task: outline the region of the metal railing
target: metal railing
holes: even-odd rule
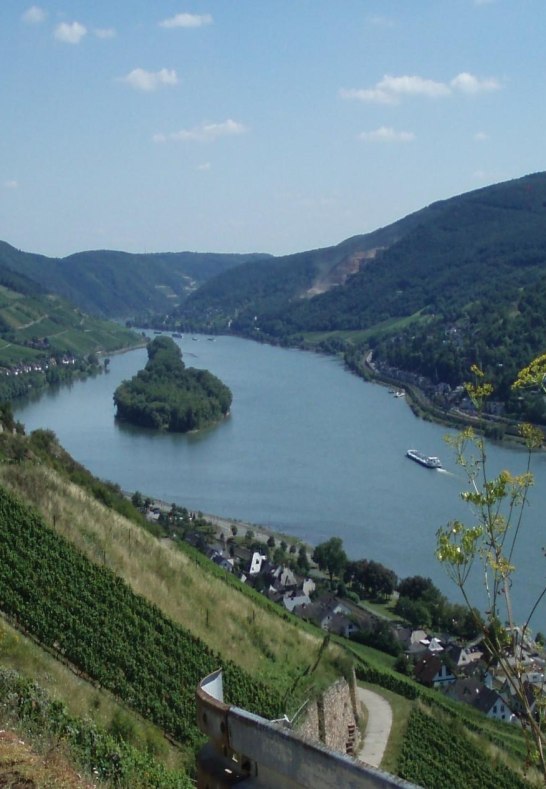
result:
[[[210,741],[200,750],[198,761],[198,789],[221,789],[239,784],[248,789],[380,789],[398,788],[415,789],[415,786],[347,756],[301,738],[287,727],[284,721],[269,721],[242,709],[224,703],[222,673],[218,671],[201,680],[196,693],[198,726]]]

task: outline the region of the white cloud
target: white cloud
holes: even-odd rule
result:
[[[210,162],[205,162],[197,166],[197,170],[200,171],[210,171],[212,166]]]
[[[8,180],[4,181],[4,188],[12,190],[17,189],[19,185],[18,181],[13,179],[14,180]]]
[[[402,96],[424,96],[432,98],[441,97],[450,94],[450,87],[444,83],[414,75],[395,76],[385,75],[374,87],[366,89],[344,89],[340,91],[341,98],[356,99],[367,102],[390,104],[397,104]]]
[[[383,126],[375,130],[367,132],[363,132],[358,135],[358,138],[368,142],[385,142],[389,143],[394,142],[410,142],[415,139],[415,135],[413,132],[401,131],[397,131],[390,127]]]
[[[489,139],[489,135],[486,133],[482,131],[477,131],[474,136],[474,140],[478,142],[482,142],[485,141]]]
[[[81,40],[87,33],[87,28],[78,22],[76,21],[72,23],[60,23],[56,28],[54,34],[55,38],[64,43],[75,44],[79,44]]]
[[[462,72],[452,79],[450,84],[455,89],[467,94],[476,94],[484,92],[488,92],[500,89],[500,84],[497,79],[491,78],[481,79],[467,72]]]
[[[501,87],[499,81],[493,78],[481,79],[467,72],[461,72],[448,83],[428,79],[415,75],[392,76],[387,74],[371,88],[357,89],[340,89],[339,94],[343,99],[354,99],[365,102],[387,104],[398,104],[403,97],[423,96],[429,98],[438,98],[447,96],[456,91],[470,95],[497,90]]]
[[[110,39],[116,37],[116,30],[113,28],[98,28],[93,31],[96,37],[103,39]]]
[[[169,141],[182,142],[187,141],[210,142],[220,137],[238,135],[245,133],[248,129],[241,123],[229,119],[220,123],[205,124],[189,129],[184,129],[179,131],[166,134],[162,133],[158,133],[153,136],[153,141],[157,143],[163,143]]]
[[[28,24],[39,24],[46,20],[47,14],[43,9],[38,6],[31,6],[21,17],[22,21]]]
[[[120,81],[124,82],[134,89],[149,92],[155,91],[160,87],[164,85],[173,86],[178,83],[178,78],[175,70],[171,70],[164,68],[157,72],[153,72],[147,71],[141,68],[136,68],[124,77],[120,78]]]
[[[165,28],[196,28],[212,24],[213,20],[212,16],[208,14],[199,15],[187,13],[180,13],[172,17],[159,22],[159,26]]]

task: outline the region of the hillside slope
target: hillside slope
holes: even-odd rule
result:
[[[56,676],[56,700],[51,706],[34,686],[0,670],[0,709],[4,693],[35,728],[45,726],[67,745],[74,732],[100,774],[115,781],[120,769],[133,769],[130,786],[186,786],[171,775],[159,780],[159,765],[151,778],[149,754],[126,753],[124,741],[133,739],[135,725],[127,707],[109,708],[109,730],[116,733],[118,745],[86,724],[67,718],[59,704],[64,689],[73,698],[78,694],[91,717],[107,704],[101,687],[91,685],[87,694],[82,686],[90,679],[113,691],[112,700],[135,708],[186,744],[185,763],[191,773],[196,736],[191,688],[196,676],[211,663],[226,665],[232,701],[251,707],[284,698],[283,708],[291,715],[304,699],[350,668],[341,646],[332,644],[324,651],[322,634],[296,622],[259,595],[249,591],[208,562],[168,541],[161,541],[89,496],[88,490],[100,489],[100,484],[74,463],[49,432],[37,431],[30,436],[0,434],[0,554],[0,608],[49,648],[47,660],[34,654],[31,659],[34,678]],[[374,651],[355,645],[362,677],[383,684],[413,700],[421,693],[415,683],[384,668],[393,659],[367,664]],[[521,751],[517,730],[506,728],[506,740],[501,725],[475,719],[471,729],[484,732],[486,740],[474,740],[481,753],[491,737],[516,755]],[[457,749],[451,748],[452,766],[470,786],[464,759],[467,711],[459,718],[452,704],[452,726],[458,726]],[[483,786],[525,786],[505,768],[498,771],[483,754]],[[434,778],[444,761],[434,749],[427,749],[427,732],[421,744],[424,755],[417,766]],[[77,671],[75,679],[66,679],[50,665],[54,655]],[[148,741],[157,761],[172,760],[156,739]],[[3,646],[13,665],[21,650],[10,646],[17,639],[11,634]],[[403,771],[410,780],[416,778],[415,765],[405,756]],[[86,490],[69,479],[84,480]],[[432,699],[433,691],[422,692]]]
[[[460,309],[470,299],[496,289],[532,283],[543,274],[546,256],[546,173],[539,173],[437,202],[387,227],[363,236],[355,236],[334,247],[249,264],[225,273],[202,286],[177,313],[191,317],[208,310],[231,323],[232,329],[244,331],[257,328],[272,337],[286,337],[296,332],[367,328],[393,316],[412,315],[416,310]],[[337,266],[345,271],[336,281],[333,275]],[[325,271],[330,275],[327,283],[322,282]]]
[[[350,239],[334,248],[246,266],[226,273],[204,285],[173,316],[172,325],[203,325],[205,329],[231,330],[256,339],[291,344],[317,345],[326,350],[356,350],[356,357],[373,348],[377,363],[426,379],[431,388],[443,384],[454,390],[467,379],[470,366],[478,364],[494,383],[496,400],[502,401],[509,417],[546,423],[546,408],[540,397],[512,395],[510,385],[518,372],[546,348],[546,173],[538,173],[438,202],[376,233]],[[321,290],[320,267],[327,260],[348,272],[354,271],[336,282],[330,277]]]
[[[184,252],[176,253],[132,254],[118,251],[104,250],[80,252],[64,258],[52,258],[20,251],[4,242],[0,242],[0,265],[25,275],[49,291],[58,294],[89,314],[118,318],[172,310],[190,293],[208,279],[231,267],[266,256],[255,254],[246,255]]]

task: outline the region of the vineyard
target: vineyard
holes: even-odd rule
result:
[[[81,673],[109,690],[178,741],[194,747],[201,739],[195,724],[194,694],[197,681],[218,667],[223,667],[227,694],[231,702],[267,717],[276,717],[280,712],[280,697],[265,686],[254,680],[234,664],[224,660],[201,641],[163,615],[158,608],[133,593],[125,583],[106,568],[94,565],[47,526],[41,517],[4,489],[0,489],[0,608],[23,629],[75,666]]]
[[[496,764],[485,756],[483,750],[471,741],[463,726],[452,720],[445,722],[416,706],[411,713],[407,731],[399,761],[398,772],[401,777],[430,789],[437,787],[448,787],[452,789],[468,789],[468,787],[480,787],[480,789],[528,789],[531,785],[503,764]]]

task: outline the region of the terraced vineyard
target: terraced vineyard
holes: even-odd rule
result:
[[[91,679],[107,688],[180,742],[195,746],[200,738],[195,722],[194,690],[198,681],[216,668],[223,667],[229,701],[268,717],[279,715],[281,706],[279,696],[231,663],[224,660],[201,641],[165,617],[159,609],[132,592],[126,584],[107,569],[93,564],[48,527],[41,517],[4,489],[0,489],[0,608],[29,633],[70,662]]]

